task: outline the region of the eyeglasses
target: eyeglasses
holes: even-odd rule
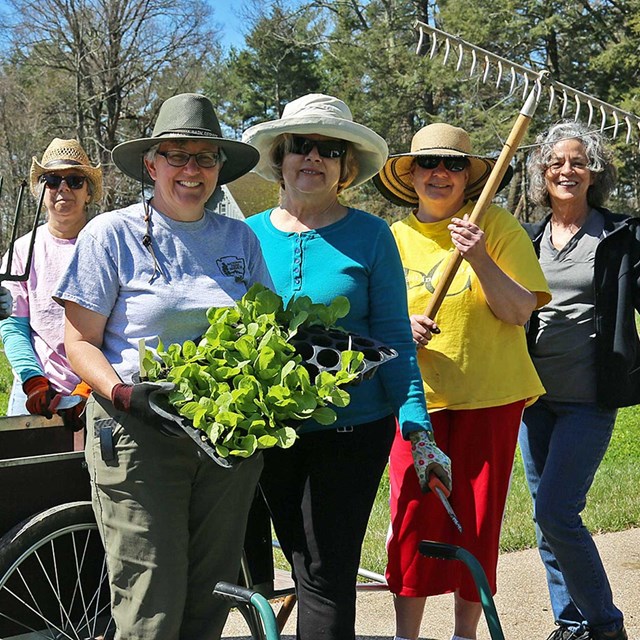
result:
[[[199,167],[204,168],[213,168],[221,162],[222,156],[220,152],[203,152],[192,154],[182,151],[174,150],[176,151],[157,151],[157,154],[163,156],[169,165],[175,167],[182,167],[187,165],[191,157],[194,157]]]
[[[62,176],[54,174],[43,174],[40,179],[48,189],[59,189],[63,181],[67,184],[68,188],[75,190],[81,189],[85,183],[87,178],[83,175],[72,175]]]
[[[289,152],[300,155],[308,155],[315,146],[319,155],[324,158],[335,159],[342,157],[346,153],[347,147],[347,143],[342,140],[316,140],[304,137],[294,136],[291,141]]]
[[[468,166],[469,162],[467,158],[461,157],[419,156],[418,156],[416,158],[416,162],[421,168],[431,170],[437,168],[441,162],[444,164],[445,169],[451,172],[461,172]]]

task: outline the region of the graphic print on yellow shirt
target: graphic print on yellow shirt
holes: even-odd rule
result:
[[[469,409],[503,405],[523,399],[531,403],[544,391],[527,352],[524,327],[507,324],[497,319],[487,304],[480,284],[470,264],[463,259],[435,319],[442,332],[433,337],[427,346],[418,350],[418,359],[424,383],[428,409]],[[399,249],[405,272],[410,314],[423,314],[454,249],[448,228],[449,219],[431,223],[422,223],[412,214],[391,226]],[[545,304],[551,297],[531,243],[526,233],[512,215],[502,208],[492,205],[485,214],[483,221],[487,251],[504,272],[530,291],[537,292],[539,306]],[[472,203],[468,203],[455,216],[461,217],[472,211]]]

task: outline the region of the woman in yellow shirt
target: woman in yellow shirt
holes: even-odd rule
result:
[[[493,204],[485,213],[481,228],[468,218],[495,162],[472,154],[470,136],[462,129],[439,123],[424,127],[414,136],[410,152],[391,156],[375,181],[382,194],[396,204],[414,207],[413,213],[392,226],[405,271],[413,336],[416,344],[426,397],[437,441],[451,458],[455,481],[450,500],[464,530],[460,534],[432,494],[422,494],[416,480],[406,471],[412,460],[410,444],[397,436],[392,449],[390,466],[392,522],[388,546],[387,580],[395,596],[396,639],[417,639],[427,596],[453,592],[455,599],[454,640],[475,639],[482,608],[471,576],[462,566],[419,556],[418,541],[428,539],[461,545],[479,558],[495,593],[499,536],[520,422],[525,405],[535,400],[544,390],[528,356],[524,328],[533,310],[548,302],[551,296],[527,234],[509,212]],[[437,323],[423,313],[454,247],[464,259],[439,311]]]

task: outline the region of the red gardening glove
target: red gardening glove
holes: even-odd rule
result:
[[[53,414],[49,406],[55,395],[55,393],[48,380],[43,376],[38,375],[30,378],[25,381],[22,386],[23,390],[27,396],[26,407],[30,414],[37,415],[41,415],[47,418],[52,418]]]

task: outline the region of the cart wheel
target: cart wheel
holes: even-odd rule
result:
[[[104,552],[90,502],[74,502],[51,508],[23,522],[0,539],[0,638],[7,640],[18,637],[22,640],[63,639],[83,640],[112,638],[116,628],[111,618],[108,582]]]

